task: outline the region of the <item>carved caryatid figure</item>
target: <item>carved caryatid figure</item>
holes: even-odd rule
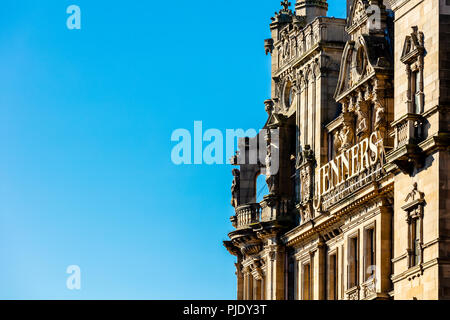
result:
[[[342,142],[340,137],[340,133],[339,131],[335,131],[333,135],[333,137],[334,149],[336,153],[340,150],[341,150]]]
[[[375,114],[374,127],[376,130],[380,130],[382,126],[383,127],[384,127],[385,121],[385,109],[383,105],[378,101],[375,101],[375,107],[374,105]]]
[[[356,135],[362,139],[367,135],[369,126],[368,125],[368,113],[364,111],[362,107],[358,106],[356,110]]]
[[[375,115],[374,124],[374,128],[379,131],[381,132],[385,130],[386,121],[385,120],[385,108],[381,102],[380,99],[379,87],[379,83],[377,79],[375,79],[374,84],[374,94],[373,92],[374,110]]]
[[[236,207],[240,205],[240,195],[239,197],[240,189],[240,172],[238,169],[234,169],[233,168],[232,173],[234,177],[231,188],[232,197],[231,201],[231,205],[236,208]]]
[[[361,89],[358,93],[358,97],[357,98],[355,111],[356,115],[356,134],[360,140],[364,139],[368,135],[369,125],[369,113],[367,109],[367,103],[365,100],[365,95],[364,93]]]
[[[341,150],[347,149],[353,145],[353,137],[354,133],[353,129],[348,123],[344,122],[343,128],[340,130],[339,135],[341,146]]]
[[[301,193],[301,198],[303,202],[306,202],[310,200],[311,194],[311,187],[312,183],[311,178],[311,169],[309,165],[306,166],[301,169],[300,173],[300,177],[302,186]]]

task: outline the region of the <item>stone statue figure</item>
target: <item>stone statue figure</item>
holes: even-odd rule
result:
[[[289,52],[290,54],[289,45],[289,41],[286,37],[285,41],[283,53],[284,53],[283,57],[286,61],[289,57]]]
[[[233,169],[232,172],[233,176],[234,176],[231,188],[232,197],[231,201],[231,205],[236,208],[236,207],[240,205],[240,199],[239,195],[240,189],[240,171],[237,169]]]
[[[368,114],[365,112],[359,107],[358,107],[356,111],[357,118],[356,123],[357,123],[356,128],[356,132],[358,136],[360,136],[365,137],[363,136],[367,133],[368,127]]]
[[[375,101],[375,115],[374,128],[376,129],[380,129],[380,127],[384,125],[385,108],[383,107],[381,103],[377,101],[376,103]]]
[[[267,183],[270,194],[274,194],[275,192],[275,176],[272,175],[271,170],[271,153],[270,146],[268,146],[267,152],[265,160],[266,166],[266,183]]]
[[[336,130],[333,136],[334,149],[336,154],[336,156],[340,149],[341,151],[342,142],[340,138],[340,132]]]
[[[273,174],[271,169],[272,161],[272,145],[270,133],[270,130],[268,130],[265,138],[267,145],[267,151],[265,159],[265,164],[266,182],[268,186],[269,192],[271,194],[275,194],[277,190],[276,189],[276,175]]]
[[[339,135],[341,142],[341,149],[346,149],[352,146],[353,144],[353,130],[351,127],[348,123],[344,123],[344,125],[339,134]]]
[[[311,182],[311,170],[310,166],[307,165],[301,170],[300,175],[302,185],[301,194],[303,203],[310,200]]]

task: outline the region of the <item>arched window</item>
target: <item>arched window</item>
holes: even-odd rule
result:
[[[268,194],[268,187],[266,181],[266,176],[262,174],[259,174],[256,179],[256,202],[259,203],[262,201],[264,196]]]

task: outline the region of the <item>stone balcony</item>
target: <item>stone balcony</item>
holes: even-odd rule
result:
[[[387,161],[396,164],[399,168],[399,169],[405,173],[410,174],[414,168],[421,168],[423,164],[423,156],[419,147],[418,144],[423,140],[424,136],[423,130],[424,120],[421,115],[408,113],[391,124],[393,128],[394,145],[394,149],[387,154]]]
[[[402,147],[406,145],[416,144],[421,141],[422,137],[422,131],[423,119],[421,115],[413,114],[406,114],[406,115],[393,123],[392,125],[394,128],[394,137],[395,135],[394,144],[395,142],[394,148],[397,149]]]
[[[260,222],[261,212],[261,207],[259,203],[252,203],[248,204],[241,205],[236,208],[236,215],[231,217],[231,221],[233,225],[236,229],[244,228],[256,223]]]

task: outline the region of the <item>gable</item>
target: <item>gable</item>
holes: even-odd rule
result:
[[[347,21],[347,30],[356,28],[357,27],[367,20],[368,16],[366,10],[369,6],[369,2],[366,0],[356,0],[358,1],[354,1],[350,9],[350,12]]]
[[[422,32],[418,32],[417,27],[413,27],[413,32],[409,35],[405,37],[405,39],[403,47],[401,56],[401,60],[403,63],[407,63],[412,59],[413,59],[419,55],[424,49],[423,44],[423,34]]]

